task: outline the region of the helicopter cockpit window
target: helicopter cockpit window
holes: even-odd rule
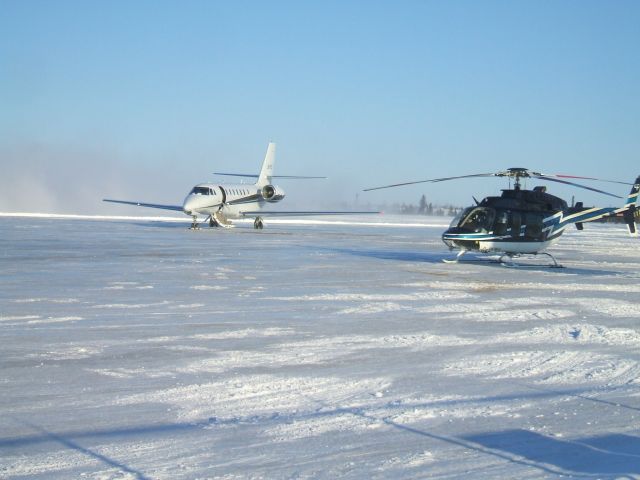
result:
[[[462,218],[464,218],[473,208],[474,207],[470,207],[459,211],[452,220],[450,224],[450,228],[458,227]]]
[[[190,194],[201,195],[209,195],[210,193],[210,189],[207,187],[194,187],[190,193]]]
[[[492,228],[495,216],[495,210],[491,208],[481,207],[471,208],[470,210],[459,223],[459,227],[466,230],[476,233],[488,233]]]

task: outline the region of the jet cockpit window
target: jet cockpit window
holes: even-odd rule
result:
[[[190,193],[190,194],[201,195],[210,195],[210,189],[207,187],[194,187]]]
[[[495,216],[495,211],[493,208],[481,207],[477,207],[465,210],[466,216],[465,214],[458,226],[461,228],[474,233],[488,233],[492,228]]]

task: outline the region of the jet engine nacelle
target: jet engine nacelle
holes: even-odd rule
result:
[[[265,201],[270,202],[277,202],[281,200],[285,197],[285,192],[280,188],[276,186],[272,185],[267,185],[261,188],[261,195]]]

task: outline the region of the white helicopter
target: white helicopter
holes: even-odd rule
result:
[[[213,172],[217,175],[257,178],[256,184],[224,184],[202,183],[194,186],[184,200],[183,205],[168,205],[109,199],[102,199],[107,202],[183,212],[193,218],[191,229],[199,228],[198,215],[204,215],[208,221],[210,227],[222,226],[227,228],[232,226],[230,219],[249,218],[254,218],[254,229],[263,229],[263,216],[305,216],[328,215],[371,214],[380,212],[363,211],[288,211],[266,210],[265,208],[284,199],[285,195],[284,189],[272,184],[272,179],[276,178],[297,179],[322,179],[327,177],[289,176],[277,176],[273,175],[276,147],[275,143],[269,143],[262,167],[258,175]]]
[[[510,168],[505,171],[494,173],[485,173],[408,182],[364,189],[368,191],[422,183],[434,183],[464,178],[481,177],[507,177],[514,180],[514,189],[503,189],[501,196],[489,196],[479,202],[474,198],[476,205],[465,208],[454,218],[449,227],[442,235],[443,242],[452,250],[459,250],[456,259],[444,261],[455,264],[468,251],[502,254],[499,261],[504,265],[514,265],[513,258],[528,254],[533,255],[541,254],[552,258],[552,267],[560,267],[555,258],[543,250],[558,240],[567,227],[574,224],[578,230],[583,230],[583,224],[605,217],[622,214],[630,234],[637,237],[636,218],[636,205],[640,189],[640,176],[632,183],[604,180],[594,178],[533,172],[525,168]],[[531,190],[521,189],[521,178],[532,178],[575,186],[618,198],[624,198],[617,195],[566,180],[571,179],[593,180],[633,186],[625,202],[621,207],[603,207],[585,208],[581,201],[570,207],[563,199],[546,193],[546,186],[536,186]]]

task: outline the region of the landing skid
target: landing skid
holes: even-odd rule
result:
[[[541,252],[529,254],[513,254],[503,253],[497,260],[487,259],[469,259],[461,260],[464,255],[469,251],[467,250],[462,250],[452,259],[443,259],[443,262],[449,264],[480,262],[484,262],[497,263],[505,267],[517,268],[524,267],[538,267],[561,268],[565,268],[560,264],[559,264],[553,255],[545,252]],[[517,258],[521,258],[527,256],[536,257],[539,255],[544,255],[550,258],[553,263],[547,265],[518,263],[513,260]]]
[[[443,259],[443,262],[449,264],[455,264],[459,262],[462,256],[466,253],[467,253],[467,250],[461,250],[456,256],[454,259]]]
[[[560,268],[564,268],[563,265],[559,264],[553,255],[545,252],[537,252],[539,253],[527,254],[503,254],[498,261],[502,266],[509,267],[514,267],[518,268],[523,267],[539,267]],[[519,263],[512,261],[516,258],[521,258],[525,256],[529,256],[536,257],[540,255],[543,255],[549,257],[553,263],[547,265],[531,264],[525,264]]]

